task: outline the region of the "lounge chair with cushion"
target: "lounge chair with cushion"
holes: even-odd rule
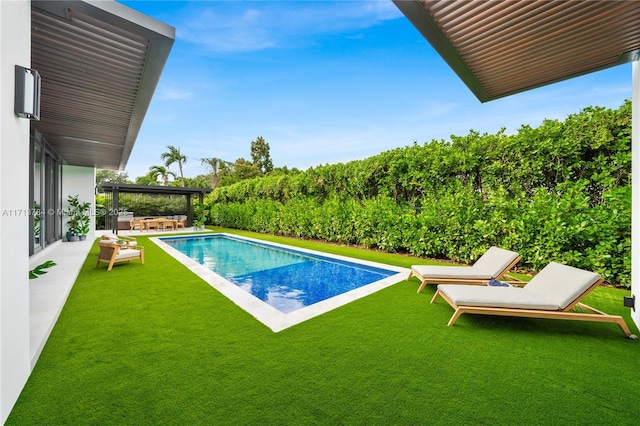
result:
[[[417,291],[419,294],[427,284],[446,283],[483,285],[494,279],[499,279],[515,266],[520,259],[519,253],[496,247],[491,247],[471,266],[447,266],[425,265],[416,265],[412,266],[408,279],[416,276],[422,281]],[[519,282],[515,279],[511,281],[516,284]]]
[[[100,252],[95,267],[97,267],[102,262],[108,263],[108,271],[111,271],[114,263],[126,261],[129,262],[134,259],[140,259],[142,265],[144,262],[144,247],[135,245],[129,245],[125,242],[117,243],[119,242],[108,239],[103,239],[98,242]]]
[[[558,263],[552,262],[544,268],[528,283],[523,287],[502,287],[448,284],[440,285],[430,303],[434,303],[439,296],[446,300],[455,310],[448,324],[452,326],[462,313],[540,318],[603,322],[610,322],[618,324],[627,337],[635,338],[621,316],[610,315],[595,309],[580,302],[589,292],[603,281],[598,274]],[[572,310],[579,306],[583,312]]]
[[[101,236],[101,241],[108,241],[116,244],[130,246],[128,247],[133,247],[137,245],[137,240],[133,237],[128,237],[112,234],[114,233],[106,233]]]

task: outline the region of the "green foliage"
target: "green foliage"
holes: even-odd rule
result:
[[[200,160],[202,165],[206,167],[210,172],[208,176],[208,188],[215,189],[218,185],[220,177],[219,176],[219,171],[221,167],[225,162],[219,158],[213,157],[211,158],[201,158]]]
[[[56,265],[55,261],[49,260],[37,266],[32,270],[29,271],[29,279],[35,279],[39,277],[39,276],[47,273],[46,269],[50,268]]]
[[[99,189],[103,182],[122,183],[130,183],[127,172],[122,172],[118,171],[103,169],[96,169],[96,185]]]
[[[404,252],[419,256],[472,262],[492,245],[513,249],[522,255],[521,267],[538,270],[552,260],[599,272],[609,283],[630,286],[631,160],[631,105],[628,100],[617,110],[589,107],[563,121],[546,120],[538,127],[522,126],[515,135],[506,135],[504,130],[492,135],[471,131],[465,136],[452,136],[450,141],[434,141],[391,150],[363,160],[313,167],[304,172],[272,174],[219,187],[207,198],[212,225],[358,245],[393,252]]]
[[[197,228],[204,226],[207,220],[208,215],[208,211],[205,205],[200,203],[193,203],[193,226]]]
[[[119,206],[121,210],[133,212],[135,216],[162,216],[186,214],[187,210],[187,206],[186,197],[182,195],[148,194],[136,194],[120,193]]]
[[[168,169],[167,167],[163,166],[154,165],[149,167],[149,171],[147,175],[149,181],[156,185],[159,179],[161,180],[164,186],[168,186],[172,177],[175,181],[176,174]]]
[[[271,159],[270,152],[270,145],[266,142],[262,136],[258,136],[255,141],[251,141],[251,157],[255,166],[263,173],[267,173],[273,170],[273,163]]]
[[[184,177],[184,183],[185,187],[192,188],[211,188],[211,182],[209,176],[205,175],[198,175],[194,178],[190,178]],[[169,186],[177,186],[176,183],[178,182],[172,182]]]
[[[180,152],[180,148],[173,146],[167,146],[168,151],[161,154],[161,158],[164,162],[164,164],[167,168],[176,163],[178,166],[181,179],[181,186],[185,187],[184,186],[183,164],[187,162],[187,157]]]
[[[69,227],[69,231],[73,236],[86,235],[90,230],[90,220],[89,211],[92,205],[88,202],[80,202],[78,195],[74,196],[68,195],[68,201],[69,207],[68,214],[69,218],[68,223]]]
[[[158,183],[157,178],[155,178],[150,174],[152,173],[147,173],[146,175],[137,177],[135,179],[135,184],[142,185],[158,185]]]

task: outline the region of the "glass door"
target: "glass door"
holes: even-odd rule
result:
[[[61,238],[61,223],[62,215],[60,214],[61,208],[59,186],[60,180],[60,168],[59,163],[48,151],[45,153],[46,165],[46,176],[44,200],[47,208],[45,232],[46,240],[46,244],[50,244]]]
[[[61,198],[62,174],[60,157],[52,150],[38,132],[33,132],[31,140],[31,153],[30,188],[29,192],[31,205],[29,221],[29,251],[30,255],[38,252],[48,245],[62,238],[62,202]]]

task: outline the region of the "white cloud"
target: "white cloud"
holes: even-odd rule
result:
[[[160,84],[158,88],[158,98],[164,100],[173,100],[186,99],[192,97],[192,92],[183,89],[179,89],[174,87],[170,87],[165,84]]]
[[[374,26],[385,20],[399,18],[403,16],[391,1],[345,1],[313,2],[301,1],[255,2],[195,2],[185,9],[176,25],[178,38],[203,47],[210,52],[239,52],[256,51],[272,48],[285,48],[306,45],[313,42],[313,37],[324,34],[362,29]]]

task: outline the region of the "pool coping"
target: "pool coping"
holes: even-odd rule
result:
[[[394,275],[349,291],[314,304],[285,314],[261,300],[192,259],[163,241],[161,238],[189,238],[187,237],[153,237],[149,239],[230,300],[273,331],[278,332],[313,318],[397,283],[406,280],[409,274],[410,270],[406,268],[313,250],[226,233],[209,233],[201,236],[220,235],[278,247],[301,252],[378,268],[396,271]],[[195,234],[188,237],[199,237]]]

